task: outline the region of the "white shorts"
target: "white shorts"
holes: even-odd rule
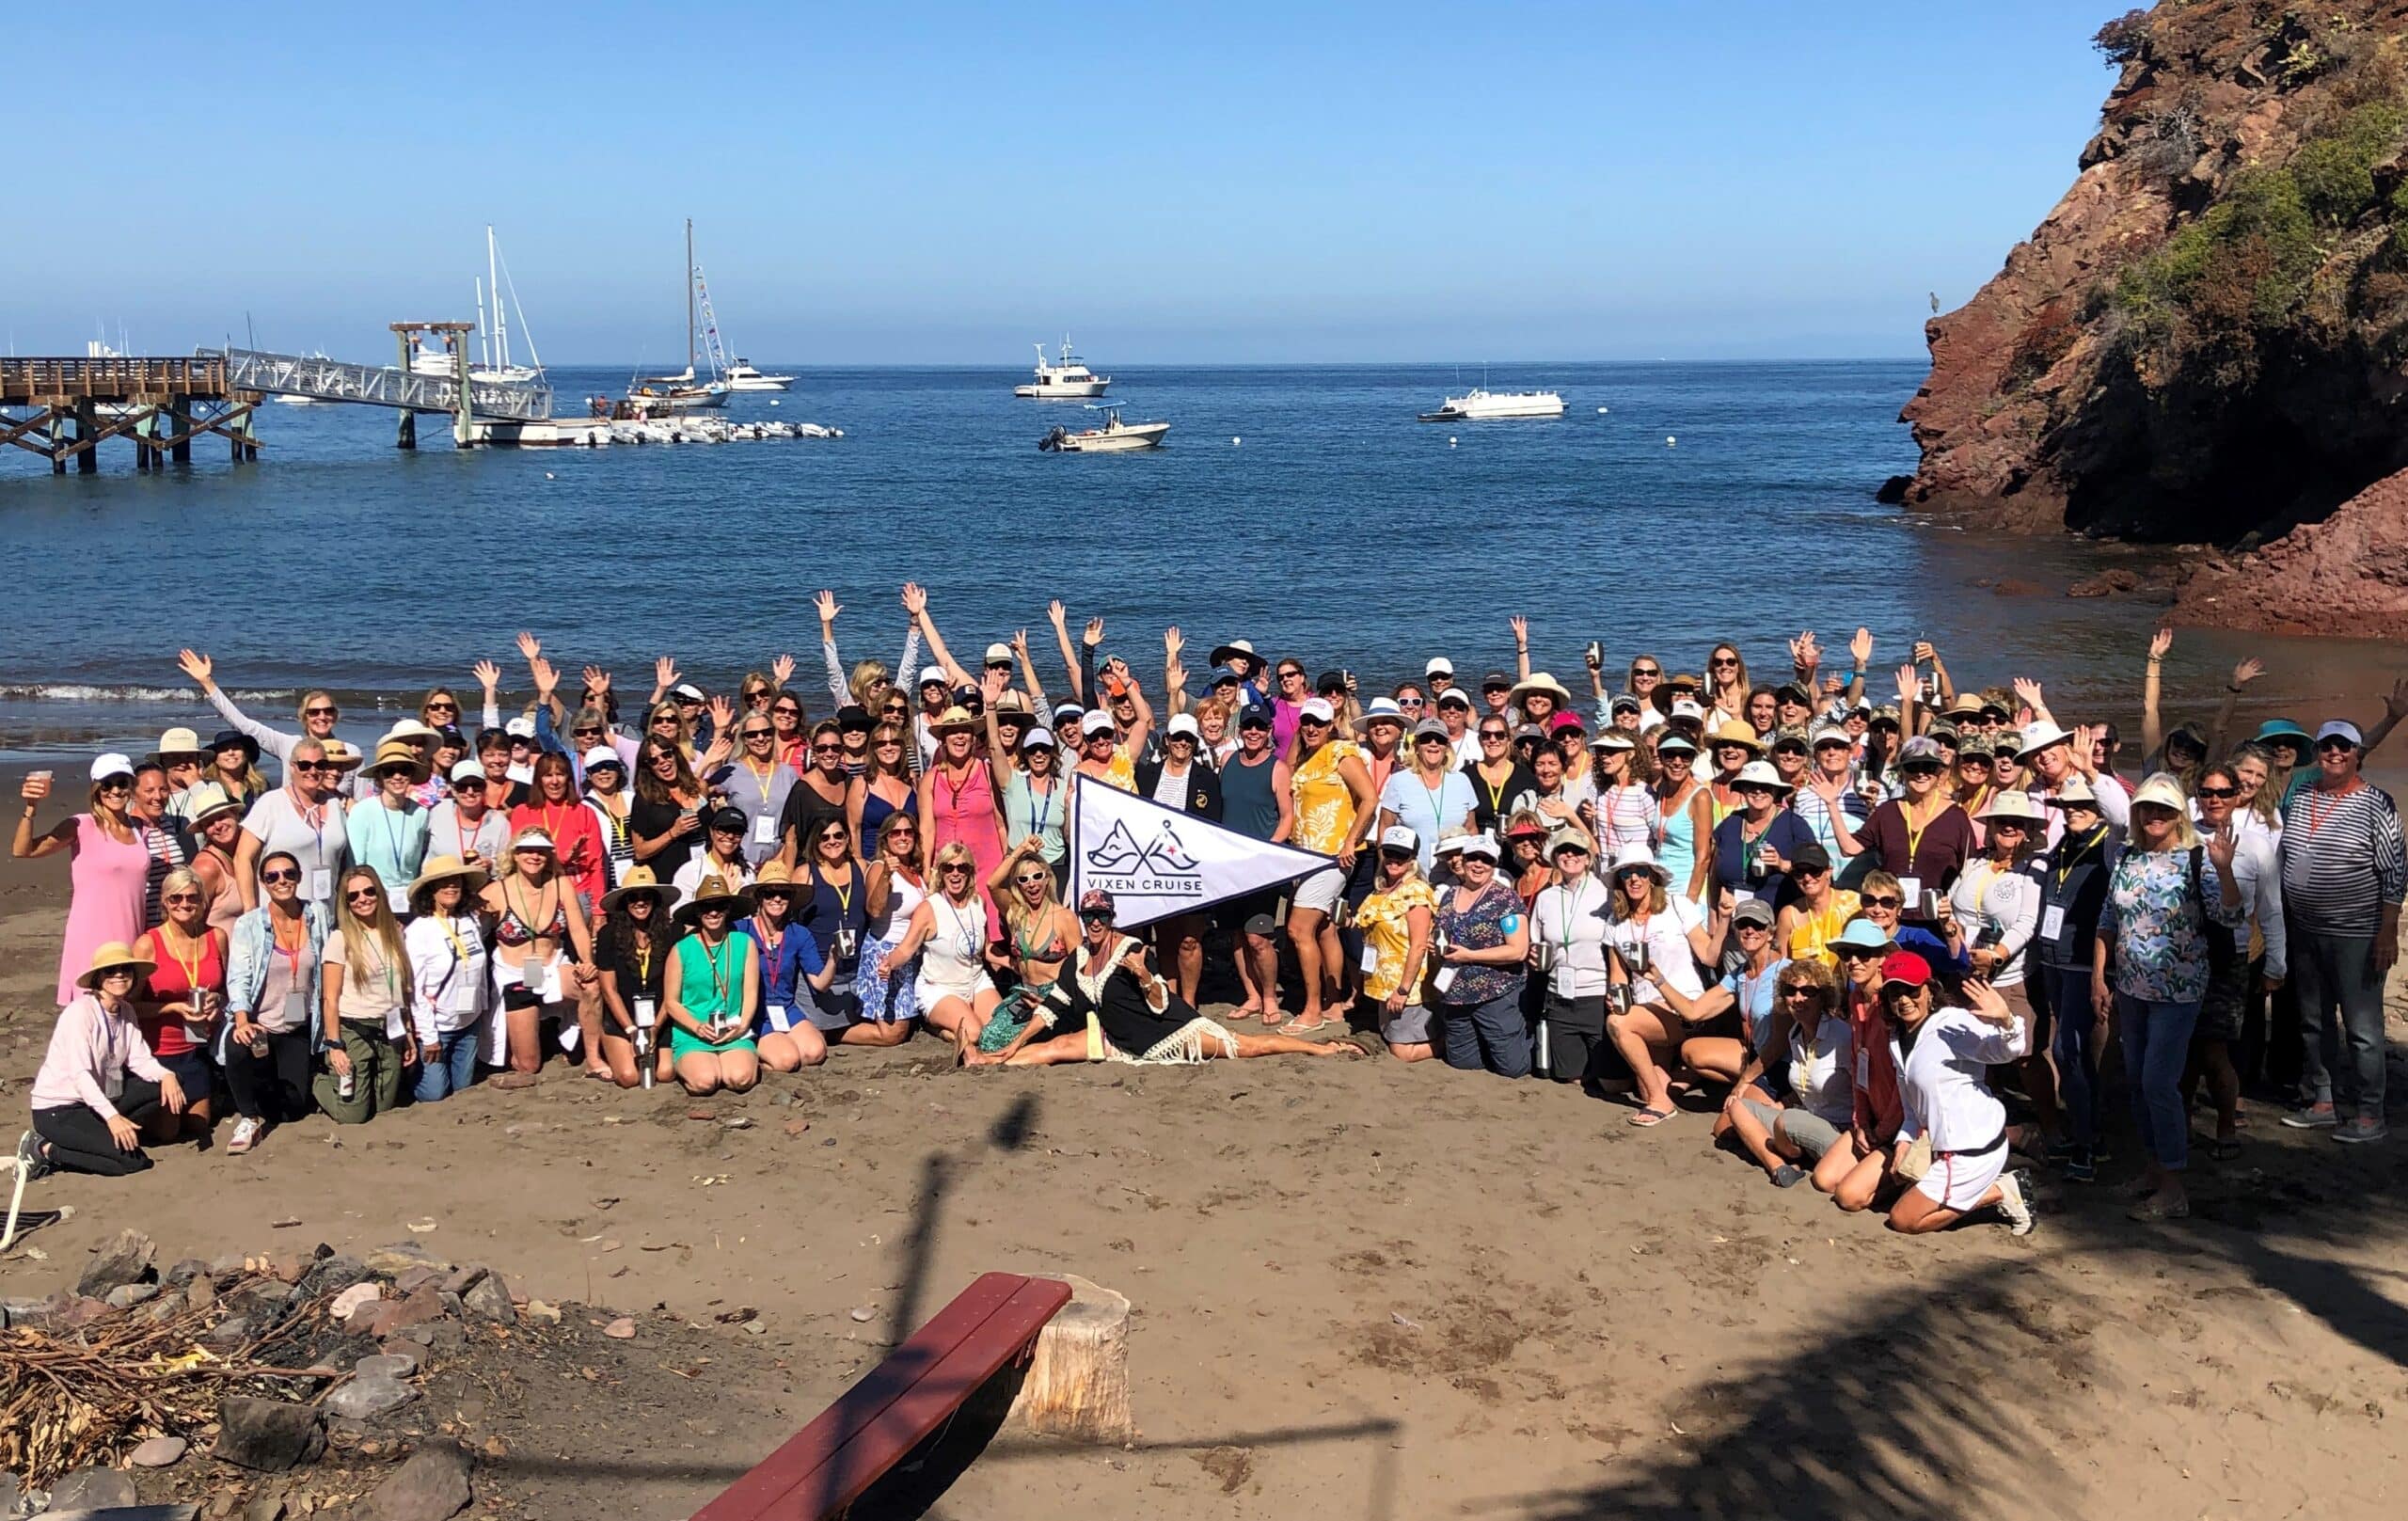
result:
[[[1291,909],[1312,910],[1333,917],[1344,892],[1347,876],[1335,865],[1318,871],[1297,882],[1292,890]]]
[[[917,1006],[924,1015],[934,1009],[938,1003],[950,996],[974,1005],[978,993],[995,991],[993,982],[982,970],[967,986],[942,982],[924,974],[917,978],[915,985]]]
[[[1943,1207],[1959,1212],[1973,1210],[2002,1175],[2009,1157],[2009,1147],[2003,1141],[1987,1151],[1976,1153],[1934,1153],[1928,1172],[1915,1185],[1919,1192]]]

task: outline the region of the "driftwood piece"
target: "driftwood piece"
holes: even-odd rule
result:
[[[1011,1410],[1031,1431],[1092,1442],[1127,1443],[1136,1435],[1130,1402],[1127,1336],[1131,1307],[1125,1296],[1073,1275],[1054,1275],[1072,1287],[1072,1299],[1039,1334],[1029,1370]]]

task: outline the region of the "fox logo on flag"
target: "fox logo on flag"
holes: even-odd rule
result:
[[[1127,929],[1289,882],[1335,863],[1333,858],[1284,845],[1255,839],[1107,784],[1089,785],[1086,779],[1078,783],[1071,811],[1070,848],[1072,873],[1069,901],[1075,903],[1088,890],[1102,889],[1115,895],[1117,927]]]

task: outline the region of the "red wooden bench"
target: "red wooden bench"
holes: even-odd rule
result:
[[[692,1521],[821,1521],[841,1515],[863,1491],[935,1432],[996,1373],[1028,1357],[1040,1331],[1072,1296],[1069,1285],[1055,1280],[992,1272],[982,1275],[771,1455],[692,1515]]]

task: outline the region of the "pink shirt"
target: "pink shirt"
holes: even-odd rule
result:
[[[119,1114],[112,1099],[120,1088],[127,1069],[154,1084],[168,1075],[142,1038],[130,1005],[114,1016],[103,1008],[98,994],[85,991],[61,1008],[47,1053],[31,1086],[30,1106],[36,1110],[61,1108],[81,1102],[105,1119]]]

